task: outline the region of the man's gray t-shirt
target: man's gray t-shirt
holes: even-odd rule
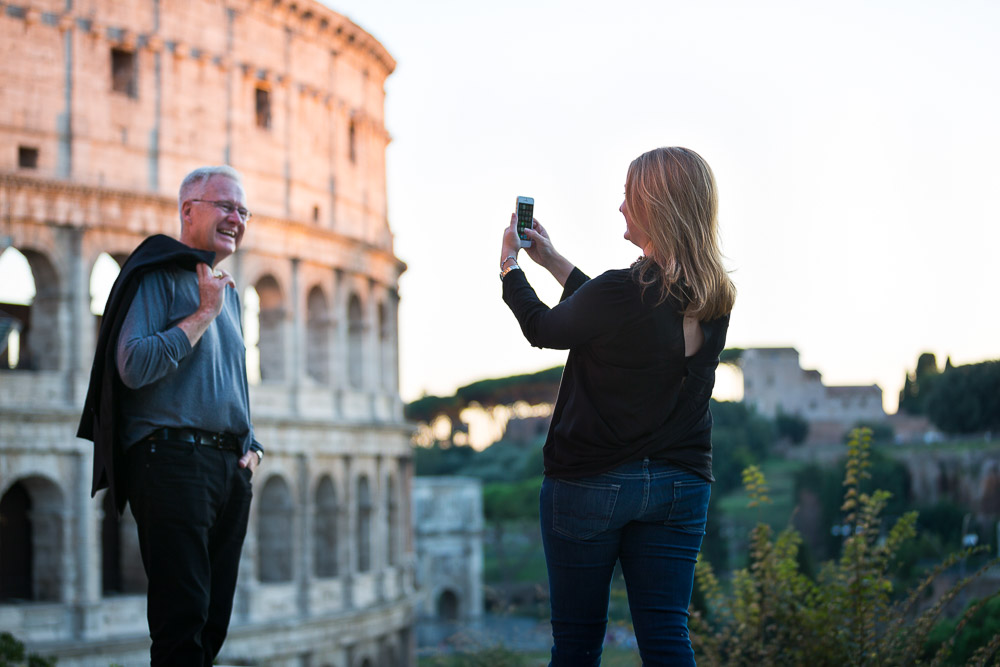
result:
[[[160,428],[194,428],[206,431],[231,433],[237,437],[245,454],[253,440],[243,337],[240,316],[239,296],[235,289],[226,288],[223,309],[193,348],[177,323],[196,311],[200,304],[197,273],[179,268],[168,268],[143,275],[117,340],[116,361],[118,372],[128,389],[122,393],[121,416],[122,441],[127,448]]]

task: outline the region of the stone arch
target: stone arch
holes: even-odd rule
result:
[[[378,664],[382,667],[397,667],[400,665],[398,645],[391,635],[380,638],[378,648]]]
[[[57,370],[60,366],[60,357],[62,328],[59,323],[60,297],[60,279],[55,266],[45,254],[27,249],[22,251],[30,266],[35,285],[35,295],[31,305],[28,324],[21,332],[21,357],[27,356],[27,369],[44,370]]]
[[[259,579],[263,582],[287,582],[292,580],[293,572],[293,545],[295,508],[290,488],[285,479],[278,475],[272,475],[263,486],[258,504],[258,533],[257,538]]]
[[[242,308],[242,322],[246,355],[246,362],[248,382],[251,385],[259,385],[261,381],[260,351],[259,347],[260,303],[259,295],[253,286],[249,286],[243,291]]]
[[[329,353],[331,342],[331,325],[330,310],[327,297],[321,287],[317,285],[310,289],[307,296],[306,339],[306,373],[319,384],[328,384],[330,380],[330,370]]]
[[[356,534],[357,558],[357,568],[359,572],[369,572],[372,568],[372,524],[374,507],[369,480],[366,475],[360,475],[357,482],[357,511]]]
[[[444,589],[438,596],[436,603],[436,614],[439,620],[448,621],[457,621],[459,618],[460,604],[460,598],[452,589]]]
[[[400,560],[400,507],[395,476],[391,474],[386,477],[386,494],[385,492],[387,538],[386,542],[387,564],[392,567],[398,565]]]
[[[313,564],[315,577],[326,578],[338,576],[338,540],[339,506],[334,483],[329,475],[324,475],[317,486],[315,495],[314,538],[314,551]]]
[[[109,493],[105,493],[101,505],[103,513],[101,526],[102,588],[103,595],[143,593],[147,590],[147,580],[142,563],[135,523],[128,505],[123,515],[119,516]]]
[[[9,349],[0,351],[0,367],[27,370],[55,370],[59,368],[60,360],[61,329],[59,325],[60,295],[60,281],[55,266],[46,254],[30,249],[20,249],[12,247],[0,253],[0,264],[4,265],[4,283],[0,299],[0,312],[16,321],[16,326],[8,334]]]
[[[64,503],[62,490],[52,480],[39,476],[31,476],[15,481],[0,498],[0,599],[16,599],[42,601],[60,601],[63,580],[62,556],[63,544]]]
[[[272,275],[264,275],[253,286],[259,300],[258,331],[258,341],[260,376],[262,382],[279,382],[285,379],[284,325],[286,317],[285,298],[277,281]]]
[[[4,336],[0,343],[0,370],[23,368],[28,368],[29,363],[27,354],[22,355],[23,343],[27,341],[27,331],[30,327],[31,304],[35,296],[35,282],[27,258],[15,248],[11,247],[0,252],[0,336]]]
[[[91,269],[89,282],[90,312],[94,317],[95,327],[94,331],[95,341],[98,334],[106,305],[113,284],[120,272],[122,261],[103,251],[96,259]]]
[[[352,388],[357,389],[363,388],[364,359],[364,324],[363,311],[360,297],[355,293],[351,293],[348,299],[347,315],[348,327],[348,343],[347,350],[348,358],[347,362],[349,383]]]

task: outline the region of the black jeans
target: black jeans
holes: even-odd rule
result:
[[[249,469],[238,468],[239,453],[184,442],[144,441],[131,446],[127,451],[129,469],[128,498],[137,525],[141,555],[148,580],[147,616],[152,640],[151,665],[211,665],[225,638],[230,619],[241,551],[247,528],[252,493]]]

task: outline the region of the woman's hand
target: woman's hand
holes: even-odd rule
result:
[[[547,231],[537,220],[532,219],[533,227],[529,229],[525,229],[525,233],[533,244],[525,250],[529,257],[537,264],[549,271],[560,284],[563,286],[575,266],[555,250]]]
[[[524,230],[527,237],[532,242],[531,246],[525,249],[529,257],[537,264],[547,269],[554,258],[559,256],[555,249],[547,232],[543,226],[534,217],[532,220],[532,228]]]
[[[515,259],[515,264],[519,249],[519,241],[516,228],[517,219],[516,213],[512,213],[510,225],[505,229],[502,240],[502,245],[500,258],[501,266],[505,268],[504,262],[512,255]]]

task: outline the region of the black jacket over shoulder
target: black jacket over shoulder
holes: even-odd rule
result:
[[[561,478],[579,478],[605,472],[627,462],[646,458],[664,460],[683,467],[712,481],[711,416],[709,405],[720,355],[725,345],[729,316],[700,324],[706,340],[695,356],[685,357],[682,306],[674,298],[657,305],[655,285],[646,296],[628,269],[609,271],[591,280],[575,267],[566,282],[560,303],[551,309],[539,300],[522,271],[510,271],[503,280],[503,298],[517,318],[525,337],[533,346],[569,350],[544,449],[545,475]]]
[[[77,434],[81,438],[91,440],[95,443],[92,497],[99,489],[108,488],[113,502],[119,513],[123,512],[127,498],[124,481],[123,446],[119,439],[118,424],[119,393],[124,387],[117,370],[116,361],[116,347],[120,330],[142,277],[146,273],[163,267],[176,266],[195,271],[198,263],[213,265],[215,256],[213,252],[197,250],[165,235],[155,235],[144,240],[127,259],[112,288],[101,323],[87,395]]]

